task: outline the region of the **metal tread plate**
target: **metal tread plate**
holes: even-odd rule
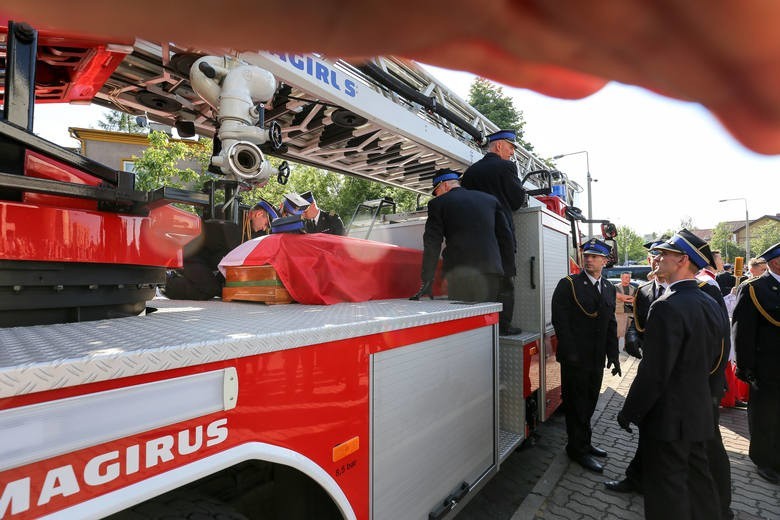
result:
[[[525,437],[517,433],[511,432],[504,430],[499,430],[499,451],[500,457],[499,461],[502,462],[521,444]]]
[[[5,397],[184,367],[408,328],[499,312],[500,304],[458,304],[443,300],[425,301],[387,300],[319,306],[298,304],[270,306],[252,303],[223,302],[217,300],[201,302],[158,299],[149,304],[159,309],[150,315],[99,321],[0,329],[0,397]]]

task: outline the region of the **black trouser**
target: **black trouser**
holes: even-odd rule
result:
[[[719,499],[723,519],[730,519],[732,515],[730,508],[732,491],[731,486],[730,462],[723,443],[719,427],[719,406],[720,398],[713,405],[713,414],[715,426],[715,437],[706,442],[706,453],[710,469],[711,475],[715,484]]]
[[[499,301],[498,298],[499,289],[502,276],[497,274],[487,274],[472,270],[462,269],[456,269],[446,275],[449,299],[456,300],[474,302],[490,302]]]
[[[498,300],[503,306],[499,319],[499,325],[501,329],[508,329],[511,325],[513,314],[515,298],[514,287],[514,280],[510,277],[501,277],[500,286],[498,293]]]
[[[590,421],[595,410],[599,395],[603,377],[603,369],[586,369],[578,366],[565,363],[561,363],[562,404],[565,416],[568,440],[566,451],[570,457],[576,459],[589,453],[592,432]]]
[[[751,387],[748,405],[748,420],[750,435],[750,442],[749,455],[752,461],[759,467],[768,467],[780,472],[780,386],[759,382],[759,389]]]
[[[646,437],[643,442],[642,455],[644,504],[645,516],[647,520],[678,520],[699,519],[704,520],[719,519],[721,514],[718,497],[708,464],[706,452],[706,442],[678,441],[663,441]]]
[[[719,407],[716,402],[713,407],[715,435],[712,439],[706,442],[706,452],[711,474],[717,490],[720,502],[723,518],[731,518],[730,506],[731,502],[731,485],[730,462],[723,443],[719,427]],[[636,453],[626,469],[626,478],[633,484],[635,488],[642,489],[643,477],[642,459],[643,443],[643,437],[640,432]]]

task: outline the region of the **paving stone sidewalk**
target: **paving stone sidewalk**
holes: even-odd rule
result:
[[[621,354],[624,376],[620,378],[613,377],[606,372],[597,409],[593,419],[593,443],[609,451],[603,476],[590,472],[569,461],[561,447],[544,474],[511,517],[511,520],[550,519],[638,520],[643,518],[643,498],[639,495],[608,492],[603,485],[603,481],[623,478],[625,470],[635,452],[638,435],[636,429],[630,434],[619,428],[615,420],[635,376],[639,361]],[[748,457],[749,438],[746,411],[741,409],[721,409],[720,424],[725,447],[731,461],[732,487],[732,508],[738,520],[780,519],[780,486],[768,483],[756,474],[754,465]]]

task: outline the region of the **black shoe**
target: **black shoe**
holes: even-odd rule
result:
[[[500,327],[499,330],[499,335],[502,336],[506,336],[517,335],[521,333],[522,329],[518,327],[515,327],[509,326],[507,327]]]
[[[582,456],[572,459],[577,463],[584,468],[597,473],[602,473],[604,468],[602,464],[597,461],[590,455],[582,455]]]
[[[735,400],[735,408],[747,408],[748,404],[747,402],[739,400]]]
[[[760,476],[766,480],[771,483],[776,484],[780,483],[780,477],[776,471],[771,468],[767,467],[757,467],[757,472]]]
[[[638,488],[632,481],[627,478],[615,481],[608,481],[604,482],[605,489],[612,491],[620,493],[626,493],[641,492]]]
[[[589,454],[598,457],[605,457],[607,456],[607,452],[605,450],[595,447],[591,445],[589,449]]]

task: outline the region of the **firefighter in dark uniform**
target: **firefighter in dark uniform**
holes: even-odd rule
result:
[[[768,269],[760,276],[749,280],[740,285],[732,318],[736,353],[737,377],[751,385],[748,413],[750,436],[749,456],[756,465],[759,476],[777,485],[780,479],[780,242],[768,248],[761,256],[767,261]]]
[[[513,216],[513,212],[527,204],[527,196],[519,178],[516,165],[509,159],[514,156],[515,150],[519,145],[516,140],[516,132],[512,130],[502,130],[487,136],[488,146],[488,153],[481,159],[469,167],[464,173],[461,181],[464,188],[471,190],[477,190],[493,195],[500,203],[510,227],[514,247],[516,248]],[[499,297],[502,304],[510,321],[513,314],[514,304],[514,281],[508,276],[503,279]],[[500,328],[505,335],[517,334],[521,332],[519,328],[511,327],[510,323],[502,323]]]
[[[700,289],[694,274],[709,263],[707,255],[680,234],[675,234],[670,240],[654,247],[659,251],[658,272],[670,285],[663,295],[652,304],[647,318],[642,361],[618,419],[620,426],[631,433],[631,422],[640,426],[642,469],[642,486],[645,496],[645,514],[648,519],[692,518],[717,519],[722,515],[716,486],[708,464],[707,442],[714,438],[711,375],[721,365],[728,328],[728,317],[714,300]]]
[[[271,233],[271,222],[279,217],[275,207],[265,199],[261,198],[252,208],[248,214],[248,233],[250,238],[256,238],[260,236],[264,236]]]
[[[727,364],[730,347],[730,335],[726,334],[724,343],[718,365],[713,367],[709,379],[713,409],[714,436],[705,444],[711,474],[716,485],[722,512],[722,518],[729,519],[734,516],[730,508],[731,500],[731,483],[730,464],[719,429],[719,404],[725,390],[725,368]],[[634,322],[639,344],[636,349],[641,360],[641,343],[644,336],[647,318],[651,304],[662,295],[668,285],[663,273],[658,273],[654,280],[639,287],[635,301]],[[642,492],[642,435],[640,431],[637,449],[634,457],[626,469],[626,478],[622,480],[604,482],[607,489],[619,492]],[[681,229],[678,234],[705,256],[710,267],[715,263],[712,253],[708,244],[686,229]],[[717,285],[704,281],[696,281],[699,289],[716,301],[722,315],[728,316],[727,308]],[[653,271],[657,271],[659,250],[652,248],[662,244],[664,240],[644,244],[650,249],[650,263]],[[705,260],[698,260],[698,265],[702,264]]]
[[[309,207],[304,211],[303,216],[305,220],[305,229],[307,233],[323,233],[343,236],[345,233],[345,228],[342,220],[337,214],[321,211],[311,191],[307,191],[300,196],[310,203]]]
[[[559,281],[552,298],[552,321],[558,340],[556,360],[561,364],[562,404],[565,415],[568,440],[566,450],[569,457],[585,468],[597,472],[603,472],[603,465],[593,457],[604,457],[607,453],[591,444],[591,419],[598,400],[606,360],[608,369],[613,365],[612,375],[622,375],[620,368],[617,335],[617,323],[615,318],[616,288],[600,274],[612,249],[608,244],[594,238],[585,243],[582,247],[584,254],[584,269],[580,274],[567,276]]]
[[[625,352],[642,360],[642,345],[649,309],[653,302],[664,293],[668,284],[656,275],[654,279],[640,286],[635,295],[632,321],[629,325],[626,335]],[[603,484],[609,490],[623,493],[636,492],[642,493],[642,471],[641,460],[642,438],[640,434],[635,455],[627,467],[624,479],[607,481]],[[651,267],[651,272],[656,273],[658,265],[658,251],[652,248],[666,241],[661,239],[645,243],[644,247],[648,250],[648,261]]]
[[[443,273],[447,282],[449,298],[454,300],[473,301],[497,301],[501,277],[514,275],[513,247],[509,226],[498,202],[493,196],[476,191],[466,190],[460,187],[458,173],[447,169],[438,171],[433,179],[434,197],[428,203],[428,216],[423,237],[424,247],[421,277],[423,287],[411,299],[416,299],[425,294],[432,296],[432,286],[443,240],[446,246],[441,254]]]

